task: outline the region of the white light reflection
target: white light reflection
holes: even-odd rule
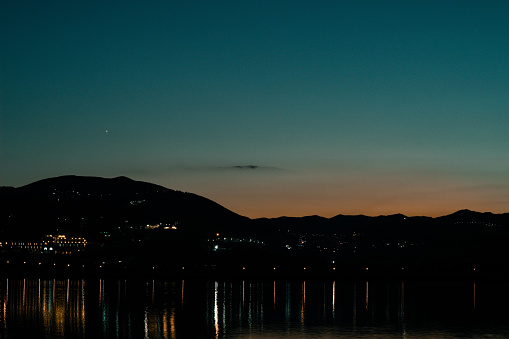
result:
[[[214,320],[215,334],[215,338],[217,339],[219,336],[219,324],[218,315],[219,311],[218,307],[218,283],[216,280],[214,286],[215,290],[214,295]]]
[[[335,291],[336,287],[335,285],[335,281],[333,281],[332,288],[332,304],[333,316],[333,320],[335,317]]]
[[[144,338],[147,339],[149,338],[148,323],[148,305],[145,309],[144,326]]]

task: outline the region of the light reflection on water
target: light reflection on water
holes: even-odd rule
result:
[[[52,280],[30,279],[2,279],[0,283],[0,338],[24,337],[71,338],[231,338],[286,338],[295,336],[302,338],[330,338],[343,337],[366,338],[412,338],[509,337],[507,302],[509,298],[509,284],[481,282],[400,282],[310,280],[303,281],[207,280],[147,280],[57,279]]]

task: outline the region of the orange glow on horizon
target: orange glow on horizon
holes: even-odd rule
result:
[[[401,169],[393,169],[385,174],[369,169],[342,172],[334,170],[316,172],[312,170],[273,176],[233,177],[223,177],[219,175],[183,176],[177,188],[174,181],[165,184],[166,178],[140,178],[151,182],[155,182],[169,188],[189,191],[209,199],[238,214],[251,218],[275,218],[283,216],[298,217],[316,215],[328,218],[338,215],[363,215],[370,216],[389,215],[401,213],[407,216],[420,216],[437,217],[451,214],[459,210],[466,209],[479,212],[508,213],[509,198],[502,196],[497,185],[473,186],[467,178],[455,178],[437,171],[429,173],[407,173]]]

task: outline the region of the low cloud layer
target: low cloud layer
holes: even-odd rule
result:
[[[260,166],[252,165],[236,165],[238,166],[234,166],[231,168],[238,169],[258,169],[259,167]]]

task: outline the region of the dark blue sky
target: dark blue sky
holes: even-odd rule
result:
[[[238,213],[254,217],[287,215],[384,214],[395,213],[437,215],[449,213],[461,208],[498,212],[509,212],[509,132],[509,5],[504,1],[337,1],[53,1],[4,1],[0,6],[1,45],[0,102],[0,185],[20,186],[45,177],[72,174],[112,177],[121,175],[203,195]]]

